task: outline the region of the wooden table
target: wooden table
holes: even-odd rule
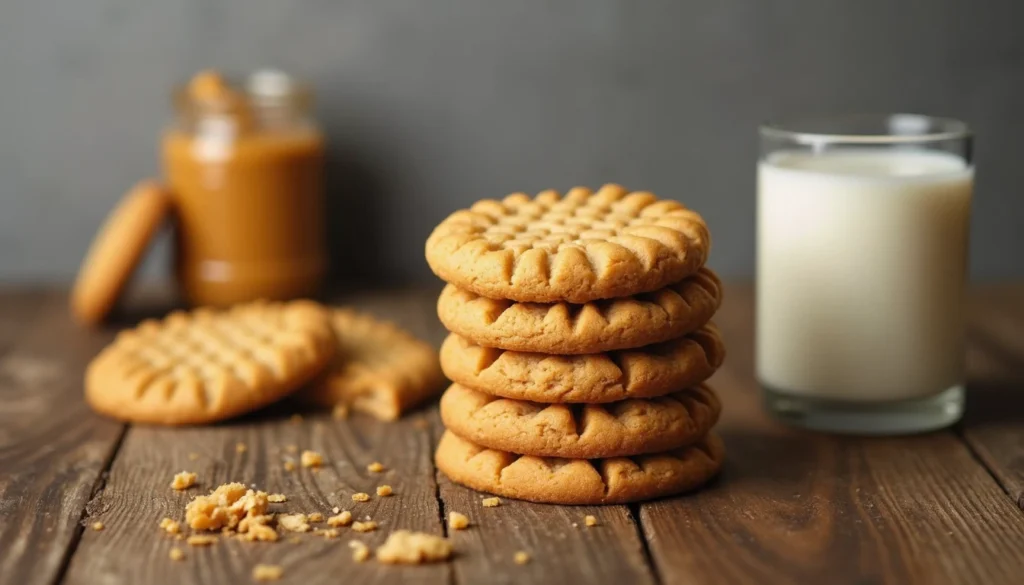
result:
[[[1024,294],[1024,285],[976,288],[971,302],[969,415],[953,430],[906,438],[863,439],[829,436],[785,428],[763,415],[752,371],[752,293],[748,286],[732,286],[718,321],[730,350],[726,366],[712,379],[726,406],[720,429],[729,453],[721,479],[697,494],[633,506],[559,507],[504,500],[501,508],[482,508],[480,494],[453,484],[434,469],[431,458],[441,427],[433,405],[390,425],[359,416],[340,422],[320,413],[293,420],[294,407],[283,405],[229,424],[183,429],[128,426],[94,415],[81,400],[83,366],[113,336],[113,329],[91,333],[70,324],[63,292],[8,289],[0,294],[0,583],[247,583],[256,563],[281,564],[286,572],[280,583],[636,583],[1024,583]],[[174,542],[156,528],[162,516],[182,518],[184,505],[197,491],[178,493],[167,487],[174,472],[196,470],[203,491],[226,481],[240,481],[289,495],[288,510],[326,512],[336,505],[372,516],[383,528],[362,538],[376,545],[397,527],[444,534],[443,517],[455,510],[470,516],[472,528],[450,534],[458,554],[451,563],[403,568],[353,562],[346,544],[352,533],[332,541],[306,534],[300,542],[248,543],[227,540],[207,548],[185,547],[187,559],[174,563],[167,555]],[[337,298],[393,319],[438,344],[444,335],[433,311],[436,289],[341,296]],[[318,450],[329,462],[321,471],[283,469],[288,444]],[[385,482],[393,486],[396,496],[353,505],[348,496]],[[167,307],[133,297],[122,325]],[[391,470],[382,476],[366,472],[367,464],[379,460]],[[517,550],[529,551],[533,561],[520,567],[511,560]],[[596,515],[600,526],[584,528],[583,517]]]

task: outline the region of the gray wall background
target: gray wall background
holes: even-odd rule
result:
[[[755,129],[758,121],[788,112],[911,111],[966,118],[976,130],[978,177],[973,223],[972,271],[976,279],[1024,277],[1024,166],[1021,112],[1024,107],[1024,8],[1019,0],[517,0],[161,0],[0,1],[0,282],[70,280],[94,231],[128,185],[158,172],[158,135],[169,114],[170,84],[208,66],[243,72],[271,64],[313,80],[319,92],[319,113],[331,140],[332,240],[336,263],[358,276],[393,281],[429,279],[421,248],[430,229],[449,212],[482,197],[613,181],[681,200],[703,213],[715,234],[712,264],[728,277],[753,274]],[[148,277],[164,275],[168,242],[163,241],[147,261]]]

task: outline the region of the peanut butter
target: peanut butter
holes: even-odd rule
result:
[[[289,79],[274,73],[246,91],[231,86],[214,72],[202,72],[178,94],[178,121],[164,134],[163,149],[165,172],[175,200],[178,215],[177,230],[176,271],[184,294],[193,304],[221,306],[259,298],[284,299],[314,295],[321,285],[326,266],[323,181],[324,142],[321,134],[306,114],[307,103]]]

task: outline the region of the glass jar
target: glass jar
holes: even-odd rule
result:
[[[281,72],[265,71],[253,74],[244,88],[231,85],[215,72],[203,72],[175,92],[176,118],[163,137],[163,160],[166,179],[176,203],[177,221],[175,270],[186,300],[196,305],[223,306],[256,299],[286,299],[316,295],[326,272],[326,257],[323,178],[324,138],[310,114],[311,96],[307,88]]]

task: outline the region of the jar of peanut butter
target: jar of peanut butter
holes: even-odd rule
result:
[[[163,139],[164,170],[177,210],[176,271],[184,295],[192,304],[220,306],[262,298],[284,299],[316,295],[322,283],[326,267],[323,176],[324,139],[310,113],[311,95],[305,87],[278,71],[256,72],[242,88],[231,84],[215,72],[202,72],[175,93],[176,118]]]

